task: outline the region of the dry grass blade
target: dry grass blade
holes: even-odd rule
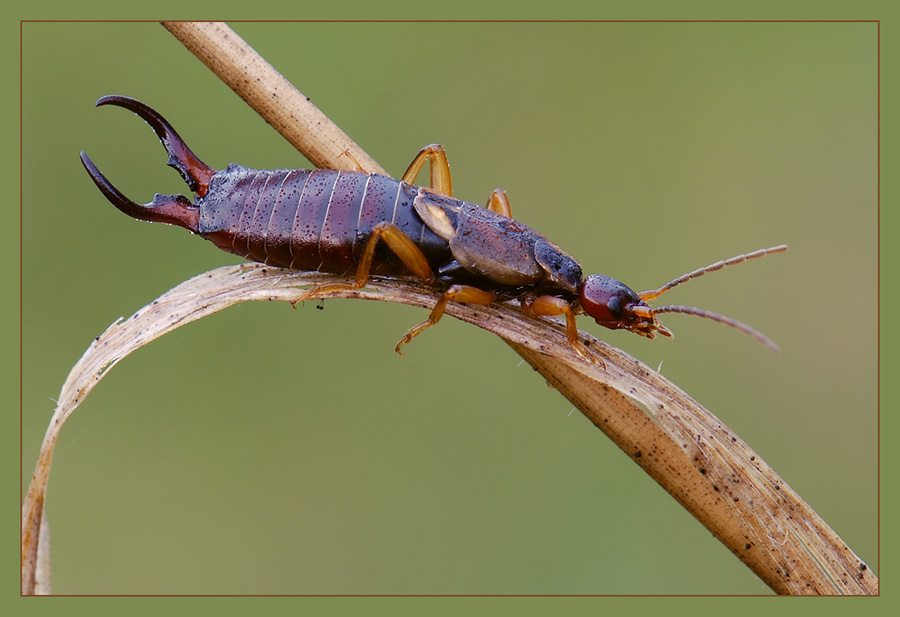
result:
[[[587,363],[575,354],[559,327],[548,320],[530,319],[508,305],[473,307],[450,304],[446,313],[500,335],[517,351],[773,589],[784,594],[877,594],[877,579],[816,513],[725,425],[678,388],[635,359],[589,336],[583,338],[604,363]],[[22,546],[23,594],[36,591],[38,540],[53,448],[62,424],[114,365],[139,347],[180,326],[243,301],[295,300],[298,287],[336,279],[326,275],[286,271],[255,264],[216,269],[183,283],[127,319],[113,325],[93,343],[68,377],[41,451],[23,508]],[[371,171],[379,170],[332,123],[320,119],[313,125],[303,125],[293,111],[309,103],[296,89],[284,87],[283,78],[223,24],[183,22],[164,25],[249,102],[262,101],[257,107],[272,126],[294,133],[315,144],[333,144],[312,156],[299,145],[304,154],[321,166],[338,167],[341,153],[349,147],[362,166]],[[433,290],[412,281],[374,278],[366,289],[336,292],[331,296],[373,299],[430,307],[437,300]]]

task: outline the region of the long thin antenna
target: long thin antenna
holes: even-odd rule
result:
[[[763,333],[741,322],[729,317],[716,313],[694,307],[680,306],[672,306],[652,307],[649,312],[654,315],[662,313],[678,313],[697,316],[710,319],[734,328],[754,338],[775,353],[779,353],[780,349],[778,345]]]
[[[700,277],[707,273],[722,269],[727,266],[735,265],[749,260],[759,258],[771,254],[788,251],[788,246],[784,244],[765,249],[760,249],[749,253],[736,256],[724,261],[720,261],[676,278],[658,289],[642,292],[638,294],[642,300],[647,301],[654,299],[663,293],[689,280]],[[683,311],[663,311],[666,312],[685,312]],[[663,312],[656,309],[653,312]]]

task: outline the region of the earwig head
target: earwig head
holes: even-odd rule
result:
[[[677,313],[693,315],[713,320],[739,330],[753,337],[773,351],[778,352],[778,346],[762,333],[734,319],[694,307],[672,306],[651,307],[646,303],[678,285],[692,279],[725,267],[767,255],[787,251],[786,244],[766,249],[762,249],[715,263],[677,278],[658,289],[637,293],[615,279],[602,275],[592,275],[585,278],[578,291],[581,310],[596,320],[598,324],[611,329],[625,329],[651,339],[658,333],[673,339],[673,333],[660,322],[656,315],[663,313]]]
[[[611,329],[625,329],[648,338],[654,338],[657,333],[672,338],[672,332],[659,322],[652,310],[636,292],[617,280],[603,275],[589,275],[583,282],[579,290],[580,305],[584,313],[594,318],[598,324]]]

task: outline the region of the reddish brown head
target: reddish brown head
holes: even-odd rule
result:
[[[673,333],[659,322],[652,310],[642,299],[640,295],[616,279],[602,275],[589,275],[584,281],[579,290],[579,300],[584,313],[594,318],[598,324],[610,329],[625,329],[652,339],[657,333],[672,338]]]

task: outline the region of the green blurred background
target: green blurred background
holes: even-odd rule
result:
[[[449,152],[456,196],[482,204],[496,185],[508,189],[515,217],[543,232],[579,259],[587,272],[610,274],[638,289],[653,288],[697,266],[784,241],[791,252],[705,278],[671,293],[666,302],[700,306],[747,321],[782,344],[778,357],[740,334],[708,321],[673,315],[664,320],[678,339],[650,341],[581,321],[581,326],[656,367],[720,417],[778,471],[873,568],[877,560],[876,276],[877,272],[877,24],[870,23],[309,24],[237,23],[233,28],[389,170],[398,175],[424,143],[441,142]],[[498,339],[450,318],[415,340],[400,359],[392,346],[426,312],[411,307],[345,300],[328,302],[324,311],[275,303],[238,306],[172,333],[118,364],[67,424],[58,445],[48,497],[55,593],[576,594],[756,594],[770,590]],[[129,111],[92,107],[98,96],[117,92],[139,98],[164,113],[200,157],[217,168],[233,162],[261,168],[308,166],[302,158],[156,23],[27,23],[23,24],[23,480],[27,483],[60,386],[93,337],[188,277],[238,260],[180,229],[134,222],[107,204],[77,161],[82,148],[130,198],[186,191],[150,129]]]

